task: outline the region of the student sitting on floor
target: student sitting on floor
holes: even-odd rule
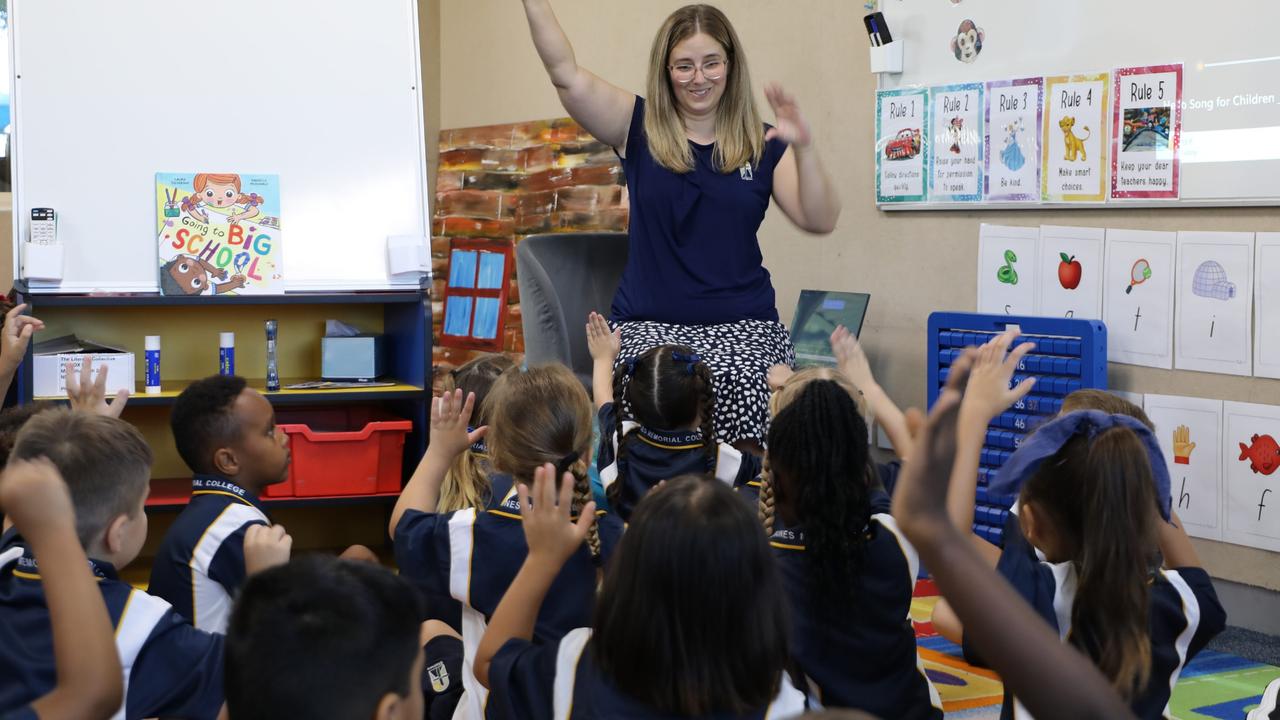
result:
[[[195,629],[166,602],[136,589],[119,579],[117,572],[136,557],[147,537],[145,505],[153,455],[137,429],[122,420],[56,408],[30,419],[19,435],[9,462],[45,457],[54,464],[68,486],[75,510],[76,528],[115,630],[115,642],[124,676],[125,698],[121,711],[124,718],[171,717],[214,719],[223,703],[223,638]],[[15,529],[0,537],[0,638],[0,707],[20,707],[52,689],[55,684],[55,661],[48,607],[35,555]]]
[[[388,570],[369,563],[312,555],[257,573],[246,582],[232,612],[227,631],[227,704],[230,720],[301,718],[312,720],[374,719],[379,720],[422,720],[423,701],[419,678],[424,669],[419,618],[421,611],[410,586]]]
[[[610,506],[625,521],[637,502],[660,481],[683,474],[709,474],[735,487],[753,480],[759,474],[760,458],[715,440],[714,416],[715,394],[712,375],[707,365],[687,347],[662,344],[616,366],[620,345],[620,332],[610,330],[604,317],[592,312],[587,325],[588,344],[593,358],[593,392],[602,435],[596,461]]]

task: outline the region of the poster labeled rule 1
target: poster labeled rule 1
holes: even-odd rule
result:
[[[899,89],[878,92],[876,122],[877,152],[876,156],[877,168],[876,190],[878,203],[921,202],[926,200],[928,192],[925,159],[928,155],[928,137],[925,132],[928,125],[928,110],[929,94],[927,89]]]
[[[1047,202],[1103,202],[1106,197],[1108,118],[1108,72],[1094,75],[1058,76],[1045,78],[1044,157],[1042,176],[1042,199]]]
[[[932,201],[949,202],[978,202],[982,196],[984,127],[984,86],[980,83],[939,86],[931,89],[929,166],[930,170],[929,189]]]
[[[1181,110],[1183,69],[1181,64],[1123,68],[1114,71],[1111,176],[1111,199],[1177,199],[1179,194]]]
[[[1041,131],[1040,122],[1043,99],[1043,77],[1020,79],[987,83],[986,154],[985,200],[990,201],[1038,201],[1040,196]]]

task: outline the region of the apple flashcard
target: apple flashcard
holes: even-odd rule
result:
[[[1168,369],[1173,368],[1173,345],[1176,233],[1133,230],[1107,229],[1106,234],[1106,251],[1103,312],[1108,334],[1108,361]]]
[[[1218,540],[1222,539],[1221,502],[1222,444],[1221,440],[1223,403],[1219,400],[1147,394],[1145,398],[1144,410],[1155,426],[1155,431],[1169,472],[1173,509],[1178,515],[1189,535]]]
[[[1102,319],[1102,289],[1105,230],[1100,228],[1084,228],[1045,225],[1040,227],[1040,242],[1038,264],[1038,314],[1042,316],[1087,319]]]
[[[1178,283],[1176,294],[1175,365],[1177,369],[1240,375],[1251,375],[1252,353],[1251,319],[1253,292],[1254,233],[1234,232],[1178,232],[1177,245]]]
[[[984,224],[981,224],[978,269],[978,287],[977,312],[986,314],[1031,316],[1037,314],[1037,255],[1040,230],[1036,227],[1016,227]]]

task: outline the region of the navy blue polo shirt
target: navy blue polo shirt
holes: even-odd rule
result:
[[[400,572],[430,593],[446,593],[462,603],[461,627],[464,649],[463,683],[466,693],[460,702],[468,706],[468,717],[483,717],[488,692],[475,680],[472,669],[475,655],[488,621],[528,555],[515,483],[509,475],[491,475],[493,497],[498,499],[482,512],[469,509],[440,514],[408,510],[401,518],[394,532],[394,547]],[[572,629],[591,624],[599,567],[584,544],[567,562],[551,586],[535,625],[535,640],[552,643]],[[606,564],[622,534],[622,523],[615,515],[597,510],[602,560]]]
[[[644,130],[644,98],[636,97],[622,164],[628,186],[630,207],[628,260],[612,305],[611,320],[621,322],[642,320],[685,325],[720,324],[748,320],[778,321],[775,294],[769,272],[764,268],[757,233],[771,201],[774,169],[787,148],[780,139],[767,141],[759,164],[747,164],[724,173],[715,167],[713,146],[690,142],[696,169],[680,175],[660,166],[650,154]]]
[[[770,541],[791,606],[793,659],[809,680],[812,690],[824,706],[856,708],[880,717],[913,720],[933,720],[943,718],[941,699],[925,674],[910,617],[911,601],[919,567],[918,553],[899,530],[890,513],[890,497],[876,490],[872,496],[872,514],[866,529],[863,562],[848,605],[823,613],[818,602],[811,565],[806,556],[804,529],[777,528]]]
[[[561,639],[550,643],[534,643],[516,638],[504,644],[492,661],[489,674],[493,702],[502,710],[502,717],[530,720],[547,720],[566,718],[655,719],[664,720],[688,717],[660,714],[621,692],[604,677],[592,657],[589,627],[574,629]],[[709,720],[759,720],[795,717],[805,712],[805,698],[785,673],[778,694],[769,706],[747,714],[721,714],[698,716]]]
[[[618,437],[615,431],[618,411],[616,403],[605,403],[597,413],[601,435],[596,461],[602,484],[608,490],[614,482],[622,483],[617,501],[611,509],[627,522],[635,506],[646,493],[660,482],[689,473],[711,475],[733,487],[743,485],[760,475],[762,461],[758,456],[744,453],[725,443],[717,443],[716,461],[709,462],[703,448],[703,438],[699,431],[669,431],[649,429],[629,420],[622,424],[628,449],[621,464],[617,462]]]
[[[165,717],[216,718],[223,703],[223,670],[224,648],[222,636],[196,630],[167,603],[121,582],[111,564],[90,560],[115,631],[115,638],[124,674],[124,704],[118,717],[133,718]],[[36,560],[14,529],[0,538],[0,707],[18,708],[52,691],[57,683],[51,623]]]
[[[1149,632],[1152,664],[1148,684],[1130,703],[1136,718],[1153,719],[1166,717],[1169,700],[1183,667],[1218,634],[1226,627],[1226,616],[1207,573],[1201,568],[1159,569],[1150,580]],[[1006,520],[1004,532],[1005,545],[997,569],[1065,642],[1071,631],[1072,613],[1078,579],[1074,563],[1049,563],[1025,537],[1021,529],[1016,504]],[[1002,720],[1029,719],[1033,716],[1007,691],[1001,714]],[[971,662],[981,662],[966,638],[964,653]]]
[[[225,632],[235,595],[246,578],[243,547],[245,533],[250,525],[270,525],[269,520],[257,497],[232,481],[219,476],[197,475],[192,483],[192,498],[166,534],[157,552],[150,578],[149,592],[167,601],[197,628],[218,633]]]

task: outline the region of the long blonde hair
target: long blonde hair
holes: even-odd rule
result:
[[[472,448],[458,455],[448,471],[441,486],[437,510],[442,513],[469,508],[483,509],[487,502],[490,488],[487,464],[487,454]],[[498,377],[515,366],[514,360],[500,353],[481,355],[446,374],[441,381],[442,393],[460,389],[467,393],[475,393],[476,403],[471,422],[472,427],[480,427],[488,423],[488,407],[486,399]]]
[[[765,145],[762,121],[755,102],[745,52],[731,23],[719,9],[704,3],[682,7],[671,14],[659,30],[652,45],[649,65],[644,123],[649,152],[659,165],[678,174],[694,170],[694,159],[678,109],[668,69],[670,55],[677,44],[699,33],[707,34],[724,48],[726,64],[725,87],[716,110],[714,161],[721,173],[728,173],[749,163],[758,164]]]
[[[517,481],[532,485],[535,469],[547,463],[556,464],[561,472],[571,472],[574,478],[573,513],[578,513],[593,497],[588,477],[593,427],[593,415],[590,399],[578,378],[566,366],[553,364],[522,371],[505,372],[494,384],[488,400],[490,427],[488,441],[491,462],[495,470],[512,475]],[[593,558],[600,558],[600,542],[597,525],[593,525],[586,539]]]
[[[798,397],[807,385],[817,380],[829,380],[834,382],[852,397],[860,413],[865,417],[866,413],[865,400],[861,392],[846,375],[837,370],[824,367],[809,367],[794,373],[771,397],[769,403],[770,416],[775,417]],[[761,482],[758,503],[759,518],[767,534],[772,534],[775,514],[774,489],[767,455],[761,475]]]

